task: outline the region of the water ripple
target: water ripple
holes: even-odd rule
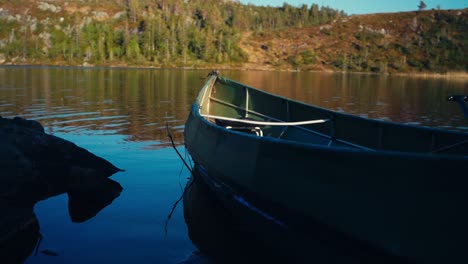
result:
[[[71,117],[77,116],[92,115],[98,115],[101,113],[99,112],[81,112],[79,113],[61,114],[52,115],[40,117],[41,118],[36,118],[36,120],[51,119],[57,119]]]
[[[100,117],[91,118],[73,119],[74,120],[57,121],[52,123],[53,125],[57,125],[69,123],[77,122],[96,121],[112,119],[126,118],[128,116],[98,116]]]
[[[130,124],[131,123],[125,120],[122,120],[122,122],[116,122],[108,124],[106,124],[102,127],[110,128],[117,127],[126,126]]]

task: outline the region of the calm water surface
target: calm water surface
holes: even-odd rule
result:
[[[49,249],[59,256],[41,254],[29,257],[25,263],[180,263],[189,258],[196,248],[189,240],[181,209],[177,209],[168,226],[167,235],[164,230],[165,220],[173,204],[179,197],[189,175],[171,147],[166,134],[166,123],[170,125],[175,141],[182,153],[184,123],[190,107],[206,77],[208,71],[151,70],[147,69],[112,69],[16,67],[0,68],[0,115],[4,117],[19,116],[40,121],[48,133],[67,139],[110,161],[118,167],[126,170],[111,177],[125,188],[120,196],[93,218],[83,223],[72,223],[68,211],[68,196],[64,194],[36,203],[35,210],[43,237],[40,249]],[[353,74],[338,74],[238,71],[224,71],[223,75],[247,84],[270,92],[327,108],[367,117],[419,125],[431,126],[468,132],[468,126],[456,104],[447,102],[445,97],[450,94],[468,94],[468,82],[433,79],[422,79],[403,77],[387,77]]]

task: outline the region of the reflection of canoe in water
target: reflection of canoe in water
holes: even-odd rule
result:
[[[333,244],[360,258],[383,256],[412,261],[434,263],[460,261],[466,263],[465,245],[468,217],[465,212],[467,203],[468,134],[373,120],[335,112],[275,96],[252,88],[228,79],[212,75],[202,89],[186,123],[185,138],[187,147],[203,180],[219,194],[228,194],[224,198],[262,217],[268,222],[289,230],[309,230],[323,243]]]

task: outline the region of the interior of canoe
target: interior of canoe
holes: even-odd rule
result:
[[[457,155],[468,155],[468,133],[460,133],[427,128],[404,125],[376,120],[367,119],[351,115],[336,112],[269,94],[264,92],[224,78],[214,78],[211,84],[207,83],[199,99],[200,107],[200,114],[209,121],[226,128],[265,137],[270,137],[298,142],[306,144],[317,144],[325,146],[360,149],[372,151],[377,150],[383,150],[405,152],[414,152],[439,153]],[[299,126],[296,122],[302,122]]]

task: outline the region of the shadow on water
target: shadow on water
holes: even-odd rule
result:
[[[35,204],[40,201],[64,193],[68,193],[68,208],[71,221],[78,223],[84,222],[94,217],[104,208],[109,205],[119,196],[123,189],[119,183],[110,179],[104,179],[100,184],[90,189],[48,193],[42,192],[40,188],[36,189],[31,188],[28,190],[29,194],[24,193],[20,196],[14,197],[0,197],[0,211],[2,212],[0,216],[0,263],[23,263],[30,255],[37,254],[43,254],[51,256],[59,255],[54,250],[46,249],[41,249],[40,243],[42,239],[39,222],[33,209]]]
[[[84,222],[92,218],[98,214],[101,210],[112,203],[120,194],[123,189],[121,185],[117,182],[110,179],[106,179],[103,183],[94,190],[86,191],[82,192],[78,191],[72,191],[67,193],[69,198],[68,203],[69,214],[72,221],[79,223]]]

